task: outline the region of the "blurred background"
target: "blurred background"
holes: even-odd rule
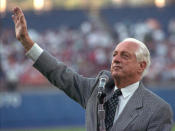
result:
[[[0,0],[0,131],[11,130],[36,130],[63,131],[84,130],[85,118],[85,113],[81,106],[70,99],[61,91],[52,85],[37,71],[32,66],[32,61],[26,58],[24,50],[15,37],[14,26],[11,16],[11,10],[16,6],[22,7],[27,20],[29,33],[32,39],[58,59],[64,62],[74,70],[83,75],[89,77],[95,77],[99,71],[105,69],[109,71],[112,57],[112,52],[117,43],[128,37],[133,37],[142,41],[147,45],[151,53],[152,63],[149,73],[143,80],[144,84],[151,90],[167,101],[172,107],[175,113],[175,14],[175,0]]]

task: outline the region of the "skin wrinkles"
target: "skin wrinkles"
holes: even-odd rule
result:
[[[125,41],[126,42],[122,42],[117,45],[113,53],[113,55],[111,67],[111,72],[115,82],[115,86],[116,84],[118,88],[122,88],[127,86],[128,85],[132,84],[140,80],[143,72],[146,67],[146,62],[139,62],[137,61],[135,53],[139,47],[139,46],[137,43]]]

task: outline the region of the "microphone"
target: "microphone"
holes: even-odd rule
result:
[[[109,79],[110,78],[106,75],[101,75],[103,76],[100,76],[98,88],[99,89],[99,93],[103,93],[104,89],[105,91],[105,86],[107,82]]]
[[[99,126],[99,130],[102,131],[106,131],[105,126],[105,112],[104,105],[106,94],[105,92],[108,90],[105,90],[105,86],[108,89],[110,89],[110,87],[113,87],[114,83],[114,81],[112,77],[110,72],[108,71],[102,71],[101,76],[99,78],[98,92],[97,96],[98,98],[98,108],[97,106],[98,110],[98,118],[97,122]]]

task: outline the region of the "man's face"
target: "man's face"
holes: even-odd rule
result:
[[[138,77],[139,66],[140,66],[138,62],[137,61],[135,53],[138,48],[138,45],[136,43],[126,42],[120,42],[116,47],[113,53],[113,55],[111,67],[111,72],[113,77],[116,78],[129,78],[134,79]]]

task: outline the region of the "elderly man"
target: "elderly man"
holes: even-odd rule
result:
[[[111,67],[111,72],[105,71],[100,72],[96,78],[88,78],[84,77],[73,71],[61,62],[56,60],[53,56],[49,55],[46,51],[44,51],[35,43],[31,40],[28,34],[27,29],[26,21],[23,13],[20,8],[16,7],[13,11],[14,15],[12,17],[15,24],[16,38],[21,42],[24,47],[26,51],[26,55],[34,61],[34,67],[38,70],[53,84],[65,92],[69,96],[76,101],[83,107],[86,109],[86,125],[87,131],[96,131],[100,130],[99,125],[100,124],[97,115],[97,107],[99,103],[97,96],[99,91],[98,87],[100,78],[104,74],[108,76],[110,80],[106,83],[106,88],[105,86],[104,92],[106,96],[104,100],[105,118],[105,130],[110,131],[171,131],[172,126],[173,122],[173,117],[171,108],[166,102],[156,95],[144,87],[141,80],[146,73],[150,65],[150,54],[146,46],[141,42],[135,39],[131,38],[126,39],[117,45],[113,53],[113,57]]]

